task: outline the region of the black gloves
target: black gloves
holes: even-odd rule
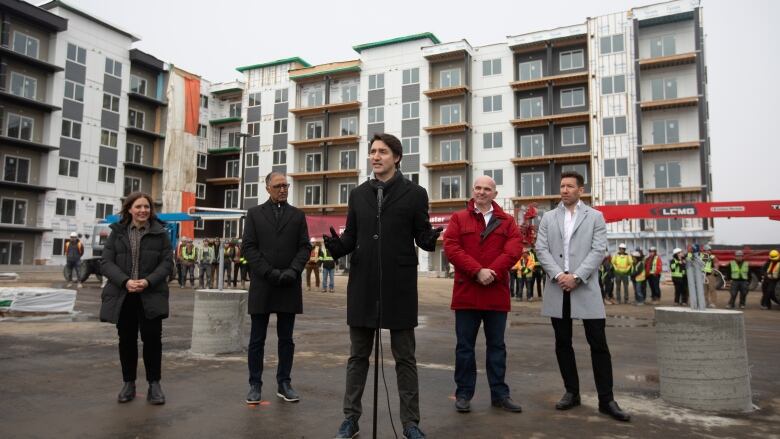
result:
[[[425,239],[424,237],[424,242],[420,243],[420,247],[427,251],[434,251],[438,238],[444,229],[443,227],[439,226],[431,230],[429,235]]]
[[[291,268],[287,268],[281,272],[279,279],[279,286],[289,286],[294,284],[297,280],[297,275],[296,271]]]
[[[331,237],[324,234],[322,235],[324,244],[331,256],[335,259],[339,258],[347,253],[343,246],[339,236],[335,229],[331,225],[330,229]]]
[[[277,286],[281,283],[280,282],[281,273],[279,269],[272,269],[266,273],[266,279],[273,285]]]

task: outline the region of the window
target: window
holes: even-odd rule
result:
[[[442,105],[440,108],[440,124],[452,124],[460,122],[460,104],[452,104],[448,105]]]
[[[603,135],[607,136],[609,135],[626,134],[626,116],[618,116],[614,117],[607,117],[603,119]]]
[[[358,100],[358,86],[355,84],[351,85],[347,85],[342,87],[341,92],[341,98],[342,102],[350,102]]]
[[[368,108],[368,123],[380,123],[384,122],[384,108],[385,107],[381,106],[374,107]]]
[[[208,107],[208,96],[204,95],[200,95],[200,107],[203,108],[207,109]]]
[[[246,161],[245,167],[249,168],[254,167],[258,167],[259,165],[259,153],[253,152],[255,153],[247,153],[245,156],[245,163]]]
[[[198,135],[199,137],[203,138],[207,138],[208,131],[208,127],[207,126],[203,124],[199,124]]]
[[[200,169],[207,169],[207,155],[203,153],[197,153],[197,168]]]
[[[234,237],[238,236],[238,220],[224,220],[224,227],[223,232],[225,237]]]
[[[31,161],[29,159],[15,156],[6,155],[4,158],[3,180],[5,181],[21,183],[28,183],[29,179],[29,174]]]
[[[24,75],[15,72],[11,72],[10,91],[12,94],[29,99],[36,99],[37,85],[37,79]]]
[[[442,176],[441,179],[441,199],[455,199],[460,198],[460,176]]]
[[[55,214],[62,216],[76,216],[76,200],[72,199],[57,198],[56,203]]]
[[[543,97],[533,97],[531,98],[525,98],[520,100],[520,118],[528,118],[539,117],[543,116]]]
[[[324,93],[323,89],[319,87],[315,89],[312,89],[305,93],[307,104],[308,107],[319,106],[324,103]]]
[[[628,176],[628,158],[617,158],[615,159],[604,159],[604,177],[613,177]]]
[[[103,219],[113,214],[113,205],[104,203],[96,203],[96,214],[95,219]]]
[[[107,166],[100,165],[98,171],[98,181],[103,182],[110,183],[114,183],[116,174],[116,168]]]
[[[193,228],[196,230],[204,230],[205,226],[205,221],[201,218],[197,218],[193,223]]]
[[[461,141],[457,139],[455,140],[445,140],[441,141],[440,145],[441,159],[442,162],[448,161],[459,160],[461,159]]]
[[[419,173],[408,173],[404,174],[404,177],[413,182],[419,185]]]
[[[625,93],[625,75],[617,75],[615,76],[603,77],[601,84],[602,91],[602,95],[606,95],[616,93]]]
[[[274,134],[282,134],[287,133],[287,120],[286,118],[284,119],[278,119],[274,121]]]
[[[118,96],[108,93],[103,93],[103,109],[114,112],[119,112],[120,99]]]
[[[320,172],[322,169],[322,153],[307,153],[305,156],[305,172]]]
[[[315,139],[323,137],[323,121],[313,121],[311,122],[306,122],[306,139]]]
[[[39,48],[39,40],[35,38],[20,32],[14,30],[13,37],[14,35],[13,48],[14,51],[34,58],[38,58]]]
[[[340,135],[344,136],[357,135],[357,117],[346,117],[340,119]]]
[[[531,135],[524,135],[520,137],[520,146],[521,144],[520,153],[521,157],[531,157],[540,156],[544,155],[544,136],[541,134],[535,134]]]
[[[240,118],[241,116],[241,105],[240,101],[235,103],[230,103],[229,106],[229,117],[234,118]]]
[[[228,178],[239,178],[239,160],[226,160],[225,177]]]
[[[483,133],[483,149],[492,149],[501,148],[503,145],[503,139],[502,132],[494,132],[490,133]]]
[[[67,50],[67,59],[82,65],[86,65],[86,49],[71,43],[68,43]]]
[[[24,241],[8,240],[0,241],[0,265],[18,265],[22,264],[23,259],[24,245]]]
[[[448,69],[440,71],[440,88],[451,87],[459,86],[461,84],[460,79],[460,69]]]
[[[561,108],[568,108],[584,106],[585,104],[585,97],[584,88],[575,88],[573,89],[569,89],[561,90],[560,99],[560,104]]]
[[[356,188],[356,183],[339,183],[339,204],[347,204],[349,199],[349,195],[352,190]]]
[[[80,102],[84,102],[84,86],[69,80],[65,80],[64,97],[68,99]]]
[[[277,151],[273,151],[273,165],[286,165],[286,150],[275,150]]]
[[[357,169],[357,150],[345,150],[340,152],[340,169],[344,170]]]
[[[6,224],[23,225],[26,223],[27,201],[23,199],[3,198],[0,202],[0,223]]]
[[[679,125],[677,120],[657,120],[653,122],[653,130],[652,134],[653,140],[653,144],[670,144],[679,142]]]
[[[117,147],[118,136],[117,132],[105,129],[101,129],[101,146],[107,146],[115,148]]]
[[[502,95],[496,95],[494,96],[487,96],[483,97],[483,112],[496,112],[502,110]]]
[[[244,198],[254,198],[258,197],[258,183],[248,183],[244,185]]]
[[[66,119],[62,119],[62,129],[61,136],[77,140],[81,139],[81,124],[82,123]]]
[[[251,137],[256,137],[260,136],[260,122],[250,122],[252,123],[247,123],[247,127],[248,135]]]
[[[602,55],[613,53],[623,52],[624,48],[624,38],[623,34],[616,34],[618,35],[605,36],[600,39],[600,51]]]
[[[288,102],[288,89],[284,88],[286,89],[279,89],[275,90],[275,103],[279,103]]]
[[[484,175],[491,177],[495,181],[496,185],[503,185],[503,170],[499,169],[495,169],[497,170],[486,170],[484,171]]]
[[[668,78],[666,79],[653,79],[651,82],[652,96],[652,100],[674,99],[677,98],[677,82],[676,78]]]
[[[236,131],[232,132],[228,132],[227,135],[227,147],[237,148],[240,147],[241,143],[241,133]]]
[[[584,183],[588,185],[588,181],[587,164],[571,164],[569,165],[562,165],[561,170],[562,173],[567,172],[576,172],[584,177]]]
[[[200,183],[196,183],[196,190],[195,195],[196,199],[205,199],[206,197],[206,184]]]
[[[121,78],[122,69],[122,65],[121,63],[110,58],[106,58],[105,67],[105,73],[113,76]]]
[[[410,102],[402,104],[402,119],[410,119],[419,118],[419,102]]]
[[[401,140],[403,152],[404,155],[411,154],[415,154],[419,153],[419,137],[410,137],[408,138],[402,138]]]
[[[384,73],[380,73],[382,74],[377,74],[369,75],[369,90],[384,89]]]
[[[261,92],[257,92],[253,93],[250,93],[248,97],[248,107],[253,107],[260,106],[261,104]]]
[[[146,79],[130,74],[130,91],[136,93],[143,95],[146,95],[147,87],[147,81]]]
[[[64,254],[64,244],[67,240],[64,238],[54,238],[53,240],[52,255],[59,256],[65,255]]]
[[[561,52],[559,56],[560,66],[560,71],[584,68],[584,51],[581,49],[577,50]]]
[[[525,197],[536,196],[540,196],[544,195],[544,184],[545,182],[544,173],[540,172],[533,172],[529,173],[521,173],[521,186],[520,195]]]
[[[675,38],[672,34],[667,36],[664,36],[650,39],[650,47],[651,57],[657,57],[668,56],[676,54],[676,49]]]
[[[524,81],[536,79],[541,78],[543,73],[541,60],[535,60],[519,63],[518,69],[519,73],[519,80]]]
[[[563,127],[561,130],[561,142],[563,146],[586,145],[586,130],[585,126],[571,126],[569,127]]]
[[[124,181],[123,195],[126,196],[134,192],[137,192],[141,190],[141,179],[135,177],[125,176]]]
[[[143,163],[143,145],[128,142],[126,148],[126,161],[129,162],[139,164]]]
[[[655,163],[655,188],[668,188],[681,187],[681,168],[679,162],[670,162],[666,163]]]
[[[228,189],[224,191],[224,208],[231,209],[237,209],[239,206],[238,189]]]
[[[32,141],[32,137],[34,125],[34,119],[29,117],[22,116],[17,114],[9,113],[7,119],[5,132],[6,136],[23,140]],[[79,138],[80,136],[80,128],[79,130]]]
[[[317,205],[321,204],[321,185],[309,185],[304,187],[304,205]]]
[[[678,231],[682,230],[683,220],[680,218],[672,218],[668,219],[655,219],[656,225],[656,231]]]
[[[501,59],[493,59],[491,60],[483,60],[482,63],[483,76],[488,76],[501,74]]]
[[[65,158],[59,158],[59,175],[63,176],[72,177],[78,177],[79,161]]]
[[[404,85],[415,84],[419,83],[419,68],[413,68],[407,69],[402,71],[402,84]]]

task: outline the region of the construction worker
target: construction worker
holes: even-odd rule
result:
[[[174,259],[176,272],[176,278],[180,287],[184,287],[185,280],[184,275],[184,270],[181,253],[183,248],[184,248],[188,239],[186,236],[182,236],[177,245],[175,251],[175,255]]]
[[[195,284],[194,277],[195,266],[197,263],[197,251],[193,244],[193,240],[188,238],[182,247],[180,257],[183,274],[179,285],[183,288],[186,284],[188,276],[193,289]]]
[[[536,262],[534,267],[534,271],[533,275],[534,279],[534,283],[536,284],[537,296],[542,299],[542,293],[543,289],[546,284],[546,277],[542,265],[538,261],[535,250],[534,248],[530,248],[530,253],[533,257]]]
[[[241,247],[239,239],[233,239],[232,241],[234,249],[234,252],[232,260],[233,264],[232,280],[233,288],[236,288],[238,280],[240,280],[243,289],[244,283],[245,267],[242,272],[241,255]]]
[[[334,292],[334,285],[335,263],[333,258],[324,246],[322,246],[319,255],[319,261],[322,266],[322,292],[328,291],[332,293]]]
[[[228,240],[224,243],[223,258],[223,277],[224,285],[230,286],[232,270],[233,260],[237,252],[237,250],[232,240]]]
[[[249,280],[249,268],[247,259],[242,255],[239,260],[241,280],[241,289],[245,289],[246,282]]]
[[[533,273],[536,262],[528,250],[524,250],[520,260],[521,262],[520,270],[517,275],[522,278],[521,285],[525,285],[527,301],[532,303],[533,299],[533,284],[534,280]],[[522,293],[522,286],[519,292]]]
[[[739,291],[740,304],[739,305],[740,309],[744,309],[749,288],[749,266],[748,262],[744,260],[744,252],[741,250],[737,250],[734,254],[735,259],[730,262],[731,286],[730,293],[729,308],[733,309],[735,306],[735,300]]]
[[[212,275],[212,264],[215,258],[215,252],[210,239],[204,239],[200,248],[198,257],[199,265],[199,288],[203,289],[206,287],[210,289],[213,288]]]
[[[674,297],[674,301],[675,305],[681,305],[686,306],[688,301],[688,297],[686,273],[686,262],[682,255],[683,255],[682,249],[676,247],[673,251],[673,256],[669,263],[671,275],[675,290]]]
[[[599,268],[599,284],[601,288],[602,296],[605,305],[609,304],[614,306],[615,302],[613,293],[614,287],[614,268],[611,261],[611,255],[607,252]]]
[[[315,289],[318,289],[320,285],[319,264],[319,254],[321,247],[318,241],[314,238],[310,238],[311,249],[309,258],[305,265],[307,291],[311,291],[311,276],[314,272],[315,280]]]
[[[763,279],[762,284],[762,290],[761,309],[771,309],[772,300],[780,306],[780,302],[776,296],[775,292],[778,281],[780,278],[780,252],[777,250],[771,250],[769,254],[769,258],[762,268],[762,275]]]
[[[715,270],[717,266],[717,258],[711,252],[711,245],[704,245],[703,250],[700,256],[704,265],[702,270],[705,277],[704,281],[705,299],[709,308],[716,308],[717,304],[716,287],[718,279]]]
[[[632,257],[626,253],[626,243],[620,243],[618,247],[618,251],[612,258],[612,264],[614,268],[615,282],[615,291],[617,299],[617,303],[621,304],[621,298],[620,289],[622,283],[623,289],[623,303],[628,304],[629,296],[628,289],[629,279],[632,271],[633,261]]]
[[[521,266],[521,261],[522,257],[517,260],[515,264],[510,268],[510,297],[516,297],[517,293],[516,291],[518,287],[518,282],[519,284],[518,278]],[[520,300],[520,298],[517,299]]]
[[[70,239],[65,242],[64,247],[64,253],[66,257],[66,264],[64,272],[67,283],[66,288],[70,288],[72,285],[72,281],[74,274],[76,279],[78,288],[82,288],[81,278],[80,277],[80,269],[81,259],[83,255],[84,249],[83,245],[76,232],[70,232]]]
[[[651,293],[651,300],[653,304],[659,304],[661,297],[660,281],[663,267],[663,263],[659,255],[658,256],[656,247],[651,246],[647,257],[645,261],[645,269],[647,281],[647,285]]]
[[[631,272],[631,279],[634,285],[635,297],[634,305],[641,306],[645,304],[646,290],[646,279],[647,281],[645,266],[644,256],[639,248],[632,253],[633,260],[633,264]]]

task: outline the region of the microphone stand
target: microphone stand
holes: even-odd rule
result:
[[[382,240],[381,219],[383,195],[383,186],[380,184],[377,189],[377,234],[379,281],[379,298],[377,302],[377,322],[375,335],[374,352],[374,374],[373,413],[372,438],[376,439],[377,437],[378,391],[379,355],[382,308],[381,304],[382,298],[382,261],[381,244]]]

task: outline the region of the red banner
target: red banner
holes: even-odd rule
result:
[[[703,203],[669,203],[622,205],[594,206],[594,208],[602,212],[607,223],[628,219],[652,219],[675,218],[720,218],[743,217],[764,217],[774,220],[780,220],[780,200],[762,201],[715,202]]]

